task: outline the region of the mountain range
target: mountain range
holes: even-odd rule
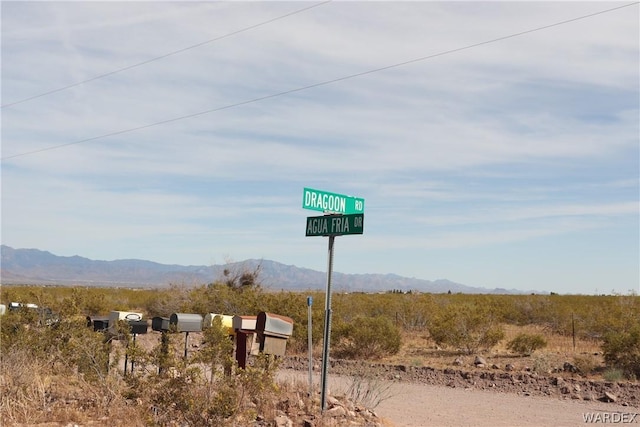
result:
[[[199,285],[211,283],[223,279],[225,269],[232,272],[253,271],[259,268],[259,281],[265,289],[298,291],[307,290],[323,290],[326,285],[327,273],[280,263],[275,261],[250,259],[240,262],[221,265],[197,266],[168,265],[143,260],[129,259],[110,261],[93,260],[79,256],[58,256],[46,251],[35,249],[16,249],[2,244],[1,249],[0,280],[1,284],[18,284],[102,286],[117,287],[159,287],[172,285]],[[493,289],[468,286],[443,279],[433,281],[399,276],[395,274],[348,274],[332,272],[332,288],[337,291],[350,292],[384,292],[394,290],[406,292],[411,291],[438,293],[521,293],[515,290]]]

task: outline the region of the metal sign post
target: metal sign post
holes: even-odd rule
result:
[[[308,353],[309,359],[308,363],[309,379],[309,396],[311,397],[313,394],[313,382],[312,375],[313,367],[312,344],[312,306],[313,300],[311,296],[307,296],[308,316]]]
[[[331,319],[332,315],[331,302],[331,284],[333,264],[333,258],[335,235],[363,234],[364,226],[364,199],[318,190],[303,188],[303,209],[325,211],[325,216],[307,217],[305,232],[306,236],[329,236],[328,247],[328,261],[326,291],[321,382],[321,412],[325,412],[326,404],[327,373],[331,332]],[[312,389],[311,314],[311,302],[309,297],[308,301],[309,309],[309,370],[310,394]]]
[[[331,327],[331,281],[333,265],[333,252],[335,235],[329,236],[328,251],[328,261],[327,278],[325,304],[324,334],[321,379],[321,412],[324,412],[326,405],[326,386],[329,350]]]

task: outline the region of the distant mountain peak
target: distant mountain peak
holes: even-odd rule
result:
[[[252,259],[221,265],[202,266],[193,265],[187,266],[162,264],[144,260],[126,259],[111,261],[96,261],[76,255],[70,257],[58,256],[46,251],[35,249],[15,249],[2,244],[1,249],[2,267],[0,273],[0,279],[3,284],[46,284],[96,286],[149,287],[167,286],[171,284],[208,284],[221,279],[225,269],[244,268],[252,269],[261,266],[260,281],[268,288],[276,290],[323,290],[326,284],[326,273],[264,259]],[[514,293],[502,289],[498,292],[494,290],[467,286],[444,279],[433,281],[403,277],[393,273],[383,274],[349,274],[334,272],[332,279],[335,289],[342,291],[383,292],[395,290],[440,293],[452,292],[473,293]]]

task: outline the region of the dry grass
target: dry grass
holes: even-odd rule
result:
[[[55,419],[57,423],[81,423],[87,425],[94,423],[100,424],[100,420],[109,420],[109,424],[115,426],[141,426],[146,425],[131,404],[122,397],[126,386],[115,376],[109,376],[99,387],[85,382],[81,376],[70,373],[56,373],[49,363],[35,360],[28,354],[16,352],[2,354],[1,374],[2,400],[0,404],[1,426],[41,425]]]
[[[489,362],[502,366],[508,363],[512,364],[517,368],[523,368],[527,367],[544,371],[560,366],[567,361],[583,369],[583,374],[593,377],[600,377],[604,363],[598,342],[576,338],[574,351],[573,340],[572,336],[563,336],[551,333],[547,329],[533,325],[529,326],[504,325],[505,338],[495,347],[489,351],[480,352]],[[404,332],[402,339],[403,344],[398,354],[384,358],[382,362],[386,363],[413,366],[428,366],[436,368],[442,368],[451,367],[455,358],[460,357],[469,363],[473,363],[473,358],[464,355],[460,352],[440,348],[430,339],[427,330],[418,332]],[[519,356],[507,350],[506,344],[520,333],[533,334],[540,334],[545,338],[548,344],[545,348],[536,351],[530,356]]]

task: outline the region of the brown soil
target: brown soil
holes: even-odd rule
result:
[[[508,372],[502,369],[466,367],[456,368],[436,368],[420,366],[394,365],[364,361],[330,360],[330,374],[347,376],[356,375],[404,383],[410,383],[466,389],[485,390],[502,393],[509,393],[526,396],[536,396],[589,401],[610,401],[605,395],[607,392],[615,396],[616,403],[628,405],[634,407],[640,406],[640,382],[613,382],[582,378],[573,373],[561,372],[545,375],[525,370]],[[290,356],[283,359],[280,368],[304,371],[308,371],[308,358],[297,356]],[[318,362],[314,362],[314,372],[320,372],[321,368]]]
[[[587,380],[570,373],[558,373],[543,375],[528,371],[509,372],[498,369],[469,367],[456,369],[407,366],[357,361],[331,360],[327,382],[327,395],[341,396],[353,394],[354,386],[367,390],[355,390],[366,399],[375,400],[374,412],[381,425],[400,427],[437,426],[466,426],[489,427],[499,426],[526,427],[549,426],[580,426],[586,423],[585,417],[595,416],[596,421],[640,423],[640,383]],[[289,374],[308,381],[308,364],[304,357],[287,357],[282,362],[283,375]],[[320,368],[317,364],[314,368],[314,382],[317,391]]]

